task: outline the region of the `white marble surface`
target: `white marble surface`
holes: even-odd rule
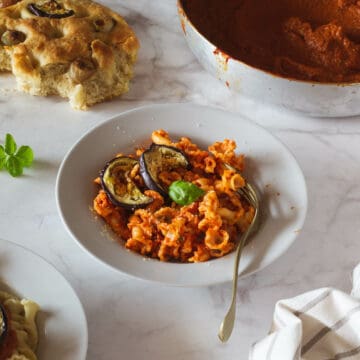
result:
[[[147,1],[106,0],[102,2],[124,14],[139,36],[142,46],[131,91],[121,99],[99,105],[87,112],[72,111],[67,102],[57,98],[36,98],[16,92],[14,79],[8,75],[0,75],[0,142],[4,141],[5,132],[11,132],[19,143],[31,145],[36,153],[35,165],[23,177],[14,179],[4,172],[0,172],[0,237],[24,245],[45,257],[63,273],[76,290],[85,308],[89,327],[88,360],[142,359],[247,360],[249,345],[266,334],[269,327],[274,305],[278,299],[293,296],[304,291],[323,286],[333,286],[345,290],[350,289],[350,272],[360,258],[360,117],[341,119],[315,119],[307,118],[264,105],[232,93],[218,81],[203,71],[186,46],[177,17],[175,0]],[[192,102],[221,108],[241,114],[264,126],[285,143],[296,156],[306,176],[309,194],[309,208],[306,223],[298,239],[288,252],[270,267],[239,282],[239,297],[236,327],[228,344],[221,344],[217,338],[217,330],[228,305],[231,291],[230,283],[207,288],[170,288],[127,278],[96,262],[81,250],[67,233],[58,216],[55,201],[54,188],[57,171],[63,157],[69,148],[85,131],[124,110],[145,104],[168,102]]]

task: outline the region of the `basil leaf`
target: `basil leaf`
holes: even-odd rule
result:
[[[5,152],[9,155],[13,155],[15,152],[17,148],[16,142],[15,141],[12,135],[8,133],[7,135],[6,133],[5,144]]]
[[[6,156],[5,158],[1,158],[0,161],[0,170],[4,168],[6,163]]]
[[[31,166],[32,163],[34,158],[34,154],[32,149],[28,146],[21,146],[18,150],[15,155],[16,158],[21,162],[22,166],[27,167]]]
[[[6,154],[3,146],[1,144],[0,147],[0,170],[4,168],[6,160]]]
[[[16,177],[22,175],[23,171],[23,167],[21,163],[15,156],[12,155],[8,157],[8,158],[5,165],[7,169],[11,176]]]
[[[179,180],[172,183],[169,188],[169,195],[171,199],[175,202],[180,205],[188,205],[197,200],[201,196],[205,194],[205,191],[201,189],[195,185],[190,182]]]

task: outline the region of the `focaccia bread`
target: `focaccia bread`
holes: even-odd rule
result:
[[[2,8],[7,7],[16,3],[21,0],[0,0],[0,8]]]
[[[89,106],[102,101],[122,94],[128,91],[133,65],[136,60],[139,43],[133,31],[120,15],[101,5],[89,0],[22,0],[12,5],[0,8],[0,71],[11,71],[16,77],[19,89],[31,94],[43,96],[52,95],[59,95],[69,99],[72,107],[76,109],[85,109]]]

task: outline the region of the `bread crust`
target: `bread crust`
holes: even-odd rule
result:
[[[96,103],[122,94],[128,91],[129,83],[133,73],[133,66],[136,60],[139,46],[138,39],[123,17],[102,5],[88,0],[57,0],[56,4],[64,10],[74,12],[70,16],[59,18],[52,18],[35,15],[28,6],[32,4],[39,6],[49,3],[53,5],[56,1],[23,0],[12,5],[0,9],[0,71],[10,71],[16,76],[19,89],[34,95],[58,95],[69,98],[73,108],[83,110]]]
[[[0,0],[0,8],[4,8],[12,5],[18,2],[20,0]]]

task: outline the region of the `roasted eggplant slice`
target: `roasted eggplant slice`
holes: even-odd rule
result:
[[[142,176],[147,187],[158,192],[164,197],[168,197],[168,189],[159,181],[159,174],[163,171],[170,171],[173,169],[181,167],[188,168],[190,167],[190,163],[184,154],[178,149],[170,146],[162,145],[152,144],[150,148],[143,153],[140,158],[140,173]]]
[[[66,9],[54,0],[48,0],[50,1],[45,1],[39,4],[36,4],[32,3],[28,5],[28,10],[35,15],[41,17],[45,17],[57,19],[65,18],[74,15],[74,11],[70,9],[70,10]]]
[[[107,164],[100,174],[102,187],[114,205],[130,209],[132,209],[144,207],[152,202],[154,199],[143,194],[130,177],[130,173],[132,170],[139,162],[135,159],[129,157],[121,156],[114,159],[107,163]]]
[[[8,320],[6,312],[6,311],[1,303],[0,306],[0,345],[3,343],[7,335],[8,331]]]

